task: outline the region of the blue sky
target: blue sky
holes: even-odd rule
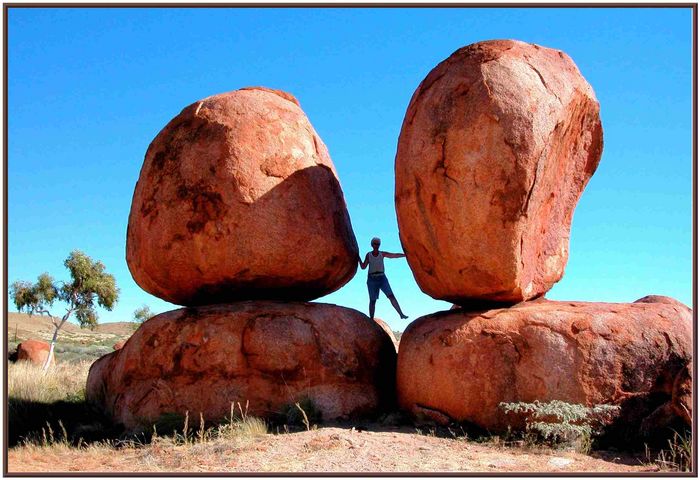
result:
[[[399,131],[411,94],[432,68],[461,46],[487,39],[513,38],[567,51],[592,86],[600,102],[605,146],[601,163],[580,200],[573,219],[569,262],[563,279],[546,295],[551,299],[628,302],[652,293],[675,297],[688,305],[692,304],[692,9],[519,8],[401,9],[164,9],[10,8],[9,13],[8,280],[32,279],[45,270],[57,278],[67,278],[62,261],[76,247],[104,262],[122,290],[114,312],[101,311],[101,321],[130,320],[134,309],[145,303],[159,313],[176,307],[146,293],[133,282],[125,261],[126,227],[133,191],[148,143],[181,108],[203,97],[252,85],[261,85],[293,92],[329,150],[338,172],[362,256],[372,236],[381,236],[384,250],[401,251],[394,207],[393,165]],[[450,307],[421,293],[404,259],[387,261],[388,278],[409,320],[401,321],[382,295],[376,313],[400,331],[416,317]],[[344,288],[319,300],[367,311],[366,273],[361,271]]]

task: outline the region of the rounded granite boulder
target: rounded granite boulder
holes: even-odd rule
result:
[[[603,134],[599,114],[599,105],[593,91],[569,56],[558,50],[512,40],[478,42],[458,50],[432,70],[413,94],[401,129],[395,163],[395,201],[401,241],[411,269],[420,288],[432,297],[463,305],[476,301],[492,301],[512,304],[543,295],[562,277],[568,257],[570,224],[577,201],[599,163],[603,146]]]
[[[161,131],[149,146],[134,193],[128,225],[126,255],[129,268],[137,284],[149,293],[176,304],[192,306],[255,299],[288,300],[311,300],[337,290],[352,278],[357,268],[358,249],[338,177],[327,150],[294,97],[286,93],[255,86],[212,96],[188,106]]]
[[[547,402],[555,400],[584,405],[611,404],[621,406],[615,426],[622,437],[635,438],[666,428],[674,422],[689,424],[692,417],[692,385],[693,321],[691,309],[677,301],[620,303],[565,302],[540,299],[510,307],[482,310],[452,310],[425,316],[413,322],[402,335],[397,368],[397,393],[400,406],[414,415],[428,417],[441,423],[456,421],[470,422],[491,431],[505,431],[509,426],[520,427],[522,420],[498,407],[501,402]]]
[[[155,421],[164,414],[194,415],[197,419],[200,412],[206,420],[219,421],[229,414],[232,402],[248,406],[248,414],[265,418],[276,418],[297,402],[310,401],[325,420],[370,416],[394,407],[396,352],[392,339],[380,325],[358,311],[333,305],[301,302],[246,301],[232,304],[185,308],[157,315],[144,323],[128,340],[121,349],[99,358],[90,368],[86,390],[88,400],[105,410],[114,420],[130,429]]]

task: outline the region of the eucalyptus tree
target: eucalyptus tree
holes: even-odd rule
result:
[[[133,316],[136,323],[135,329],[142,324],[157,314],[151,311],[148,305],[144,304],[139,308],[134,311]]]
[[[48,369],[54,354],[55,346],[59,332],[69,318],[74,315],[81,327],[94,329],[98,323],[97,306],[111,311],[116,303],[119,293],[114,276],[105,272],[104,264],[91,258],[79,250],[73,250],[64,262],[64,266],[69,270],[71,279],[67,282],[56,282],[47,272],[39,275],[36,283],[25,281],[15,281],[10,288],[10,295],[19,312],[26,310],[30,315],[39,314],[49,316],[54,327],[54,331],[48,356],[43,370]],[[53,316],[50,310],[57,301],[66,304],[66,312],[59,318]]]

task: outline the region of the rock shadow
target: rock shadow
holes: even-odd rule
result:
[[[177,192],[183,196],[179,199],[191,205],[191,214],[177,220],[183,225],[172,238],[167,251],[184,241],[191,241],[188,237],[206,232],[216,240],[226,235],[233,239],[230,252],[212,252],[212,257],[222,262],[233,256],[250,256],[250,268],[240,268],[228,277],[199,285],[196,279],[187,282],[175,275],[170,278],[151,279],[164,291],[174,291],[174,303],[193,306],[249,300],[309,301],[335,291],[347,283],[356,274],[359,251],[340,183],[329,166],[321,164],[298,170],[252,202],[243,193],[243,187],[234,185],[238,215],[246,218],[239,227],[223,200],[221,192],[215,195],[209,189],[182,186]],[[241,228],[240,233],[248,235],[257,222],[268,229],[263,237],[237,240],[235,228]],[[255,271],[266,269],[280,273],[274,274],[260,274]],[[216,231],[221,227],[228,229],[228,233]],[[278,254],[276,245],[284,246]],[[178,290],[177,285],[183,283],[184,287]],[[350,261],[344,255],[349,251]]]

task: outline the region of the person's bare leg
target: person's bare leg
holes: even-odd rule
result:
[[[374,319],[374,315],[375,311],[376,300],[370,300],[369,305],[369,315],[371,319]]]
[[[409,318],[402,311],[397,300],[394,295],[390,295],[392,296],[388,296],[388,298],[395,309],[402,319],[404,319]]]

